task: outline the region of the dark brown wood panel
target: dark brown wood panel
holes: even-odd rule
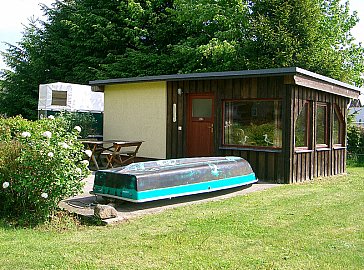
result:
[[[240,99],[241,97],[241,80],[237,79],[234,79],[233,82],[233,99]]]
[[[275,154],[273,153],[267,153],[265,156],[266,160],[265,161],[265,168],[266,172],[265,173],[265,178],[263,179],[267,179],[269,176],[273,179],[271,180],[276,180],[277,178],[275,158]]]
[[[316,103],[321,102],[327,103],[330,112],[329,125],[331,126],[332,122],[333,106],[337,105],[345,115],[348,99],[334,94],[298,85],[290,84],[283,76],[277,77],[264,77],[224,79],[202,80],[186,80],[182,82],[167,82],[167,157],[172,158],[186,156],[186,99],[189,93],[213,93],[215,97],[215,113],[214,136],[213,140],[215,146],[214,155],[223,156],[232,155],[242,157],[249,161],[259,179],[283,183],[292,183],[305,181],[317,177],[345,173],[346,149],[334,149],[332,145],[331,127],[329,131],[329,146],[327,151],[317,151],[315,144],[315,127]],[[257,99],[255,98],[282,99],[283,112],[282,119],[282,139],[283,143],[281,151],[267,151],[256,149],[222,148],[223,124],[223,100],[242,99]],[[297,152],[294,148],[294,135],[295,129],[294,124],[299,113],[306,101],[310,101],[310,109],[312,113],[310,130],[312,147],[306,152]],[[173,124],[172,109],[173,103],[177,104],[177,122]],[[177,88],[182,88],[183,95],[177,95]]]
[[[257,98],[257,83],[258,79],[256,78],[251,78],[251,85],[250,94],[249,98]]]
[[[352,98],[356,98],[356,95],[347,90],[347,88],[332,84],[328,83],[326,83],[316,80],[310,79],[305,76],[299,75],[295,75],[294,78],[296,84],[308,88],[322,90],[318,92],[326,93],[330,93],[331,95],[348,96]]]
[[[282,147],[283,155],[281,161],[283,165],[283,178],[285,182],[290,182],[294,179],[293,175],[294,167],[293,168],[294,160],[293,152],[294,132],[294,125],[293,127],[294,119],[294,105],[295,93],[291,86],[287,85],[284,91],[283,103],[282,128],[283,132],[282,137]]]
[[[266,173],[268,173],[266,165],[265,156],[266,158],[267,153],[263,152],[257,152],[257,166],[258,168],[257,175],[259,175],[261,179],[266,179]]]

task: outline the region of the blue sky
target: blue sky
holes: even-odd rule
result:
[[[49,5],[55,1],[53,0],[3,0],[0,6],[0,51],[3,51],[6,47],[5,42],[12,44],[16,44],[21,38],[22,34],[23,26],[28,24],[28,19],[33,16],[36,18],[42,17],[42,13],[40,9],[39,3],[43,3]],[[364,0],[350,0],[350,5],[352,10],[356,10],[361,20],[352,32],[356,39],[364,43]],[[7,68],[3,62],[0,56],[0,69]]]

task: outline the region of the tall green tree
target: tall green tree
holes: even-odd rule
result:
[[[172,52],[172,45],[178,44],[179,40],[187,38],[184,28],[176,19],[176,17],[173,13],[174,5],[174,1],[164,0],[154,1],[136,1],[131,5],[132,11],[133,32],[132,35],[132,46],[128,46],[124,51],[116,51],[110,52],[105,60],[100,66],[96,77],[100,78],[140,76],[175,73],[180,72],[179,68],[182,64],[180,56]]]
[[[339,0],[150,0],[58,0],[50,7],[42,6],[47,19],[37,24],[33,23],[25,29],[23,39],[16,45],[10,45],[4,54],[5,61],[11,69],[6,71],[3,76],[0,113],[5,112],[9,115],[21,114],[28,118],[35,118],[36,112],[38,84],[60,81],[86,84],[89,80],[122,77],[212,71],[218,71],[298,66],[346,82],[361,85],[362,81],[360,76],[364,69],[364,51],[361,45],[356,44],[350,32],[358,20],[356,14],[349,13],[349,4],[341,5]]]
[[[135,47],[135,37],[141,32],[138,19],[140,11],[138,5],[132,1],[104,0],[99,1],[91,0],[68,0],[66,1],[57,1],[53,7],[45,9],[48,19],[44,24],[43,44],[44,46],[44,60],[50,72],[49,80],[56,80],[73,82],[78,83],[85,83],[94,78],[101,65],[105,63],[109,63],[112,55],[117,54],[125,54],[128,48]]]
[[[182,38],[175,44],[170,44],[173,54],[180,55],[183,60],[180,70],[184,73],[192,72],[221,71],[243,69],[248,68],[246,55],[244,51],[246,44],[247,32],[250,26],[248,21],[249,11],[246,1],[232,0],[210,1],[212,0],[193,0],[189,1],[179,0],[175,0],[175,8],[172,12],[181,26],[183,25],[186,36]]]
[[[42,49],[41,51],[42,42],[38,27],[38,21],[32,20],[29,25],[25,28],[22,39],[17,45],[8,44],[8,50],[3,54],[6,64],[12,69],[8,70],[5,70],[1,76],[0,93],[0,112],[9,116],[19,115],[32,119],[36,118],[37,114],[38,89],[39,83],[44,81],[45,68],[42,59]]]
[[[250,22],[251,26],[249,35],[251,60],[249,68],[297,66],[350,83],[363,84],[360,76],[363,71],[364,55],[363,47],[355,43],[350,31],[358,21],[356,13],[351,15],[349,9],[349,1],[342,5],[340,0],[302,0],[298,1],[272,0],[261,0],[259,1],[249,1],[250,11]]]

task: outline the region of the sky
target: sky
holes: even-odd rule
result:
[[[4,51],[7,47],[4,43],[9,43],[15,45],[21,38],[24,25],[28,25],[28,20],[33,16],[36,18],[42,18],[42,12],[39,5],[41,3],[45,4],[49,7],[55,0],[3,0],[0,6],[0,51]],[[352,31],[352,33],[357,40],[364,43],[364,0],[349,0],[351,9],[352,11],[357,10],[360,21]],[[0,69],[6,68],[6,67],[1,56],[0,57]]]

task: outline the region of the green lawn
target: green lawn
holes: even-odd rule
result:
[[[296,185],[286,185],[247,195],[216,202],[212,202],[178,208],[137,219],[115,226],[100,227],[92,226],[71,227],[63,231],[38,229],[15,229],[4,226],[0,226],[0,269],[232,269],[364,269],[364,168],[350,168],[347,175]]]

